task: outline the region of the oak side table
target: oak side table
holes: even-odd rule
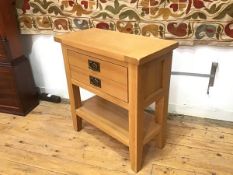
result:
[[[130,154],[131,168],[136,172],[140,170],[142,165],[143,146],[152,139],[156,139],[158,147],[162,148],[165,144],[166,126],[166,122],[168,107],[168,98],[172,56],[172,50],[178,47],[178,43],[174,41],[165,40],[133,35],[112,31],[97,29],[86,30],[55,36],[55,41],[60,42],[62,46],[70,99],[74,129],[78,131],[82,130],[82,119],[90,123],[129,147]],[[97,95],[81,103],[79,87],[83,88]],[[156,102],[156,109],[155,116],[144,111],[145,108],[153,102]]]

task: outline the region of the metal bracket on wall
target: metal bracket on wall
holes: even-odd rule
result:
[[[218,68],[218,63],[216,62],[212,62],[212,64],[210,74],[204,74],[196,73],[182,72],[178,72],[174,71],[170,73],[173,75],[180,75],[189,76],[204,77],[209,78],[209,82],[207,90],[207,94],[209,94],[209,90],[211,86],[212,87],[214,86],[214,82],[217,68]]]

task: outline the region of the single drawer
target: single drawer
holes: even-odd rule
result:
[[[117,98],[125,102],[128,102],[127,85],[119,83],[110,79],[105,78],[104,76],[102,77],[84,70],[78,67],[70,65],[71,74],[71,78],[74,80],[84,84],[93,88],[94,88],[99,91],[107,94]]]
[[[127,67],[126,67],[119,65],[106,61],[105,61],[95,58],[85,55],[81,54],[71,50],[68,50],[68,56],[70,65],[73,66],[77,67],[89,73],[92,73],[99,77],[114,81],[123,85],[127,86]]]

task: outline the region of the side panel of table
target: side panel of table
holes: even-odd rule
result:
[[[143,122],[144,115],[143,110],[149,105],[154,102],[156,103],[156,109],[155,118],[154,122],[160,126],[159,135],[156,131],[149,135],[147,141],[156,138],[157,139],[158,147],[162,148],[164,146],[166,138],[166,124],[168,105],[169,84],[170,80],[171,66],[172,54],[171,52],[153,60],[142,65],[136,66],[138,65],[129,64],[129,128],[129,148],[130,152],[131,168],[136,172],[140,170],[142,165],[143,149],[143,140],[145,140],[143,133],[144,128],[147,127]]]

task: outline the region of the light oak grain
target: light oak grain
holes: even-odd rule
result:
[[[129,128],[128,111],[101,98],[97,96],[95,96],[83,102],[83,106],[77,109],[76,113],[85,120],[92,124],[98,128],[99,128],[111,136],[115,138],[127,146],[129,146]],[[144,118],[142,119],[147,127],[144,128],[143,135],[143,144],[145,144],[151,140],[154,136],[158,134],[160,130],[160,126],[152,121],[154,121],[153,115],[146,112],[144,112]]]
[[[165,93],[164,93],[162,97],[157,98],[155,97],[156,108],[156,112],[155,116],[156,120],[156,123],[160,124],[161,128],[160,133],[157,137],[156,135],[157,145],[159,148],[163,148],[165,146],[167,134],[166,136],[167,131],[166,128],[166,123],[168,112],[168,105],[169,91],[170,79],[171,71],[172,57],[172,53],[168,53],[170,54],[165,55],[162,64],[162,79],[161,77],[162,83],[162,87]]]
[[[103,61],[100,59],[98,59],[94,56],[90,56],[82,54],[79,53],[72,50],[68,50],[67,53],[69,60],[70,65],[77,67],[87,72],[88,73],[90,73],[99,77],[103,77],[103,78],[111,80],[123,85],[127,86],[127,67],[124,67],[120,65],[118,65],[108,61]],[[98,63],[99,63],[100,68],[100,72],[91,70],[88,66],[88,60],[97,62]]]
[[[131,35],[123,33],[112,31],[98,29],[94,28],[90,29],[71,33],[63,35],[56,35],[55,40],[65,45],[71,46],[83,50],[91,52],[96,54],[101,55],[121,61],[125,62],[129,62],[135,64],[141,64],[145,63],[150,60],[165,54],[176,48],[179,44],[175,41],[165,40],[155,38],[145,37],[137,35]]]
[[[95,89],[96,89],[96,91],[104,92],[104,93],[117,98],[125,102],[128,102],[127,84],[120,84],[120,83],[113,80],[107,78],[98,74],[90,72],[90,73],[82,69],[76,67],[70,66],[71,76],[72,81],[75,81],[80,82]],[[101,87],[96,86],[91,84],[90,81],[90,76],[97,78],[101,81]],[[111,75],[110,73],[107,75]],[[112,77],[114,78],[113,74]],[[127,75],[126,78],[127,80]]]
[[[72,85],[73,84],[80,87],[85,89],[103,98],[107,99],[107,100],[116,104],[119,106],[120,106],[125,109],[128,109],[128,105],[129,106],[127,102],[125,102],[121,99],[115,97],[110,94],[104,93],[106,92],[101,91],[98,89],[92,86],[88,85],[86,85],[86,84],[79,81],[77,81],[73,79],[70,81],[72,81]]]
[[[166,135],[166,124],[169,84],[170,79],[172,50],[178,46],[176,42],[144,37],[97,29],[90,29],[78,32],[55,36],[55,40],[61,43],[64,51],[64,57],[67,70],[67,76],[70,92],[72,96],[71,105],[72,114],[77,117],[77,123],[81,124],[80,117],[94,125],[126,145],[129,146],[131,165],[133,171],[138,172],[142,166],[143,149],[145,144],[155,137],[158,139],[158,144],[161,148],[165,145]],[[102,100],[98,97],[93,98],[84,103],[82,107],[80,103],[80,95],[73,94],[75,86],[84,88],[107,100]],[[157,102],[156,119],[150,121],[150,125],[145,118],[144,108],[155,101]],[[90,70],[88,63],[89,60],[95,61],[99,70]],[[89,80],[94,77],[95,82]],[[109,102],[115,103],[115,106]]]
[[[142,165],[143,149],[143,130],[146,126],[143,119],[144,103],[143,98],[144,94],[142,87],[143,82],[142,75],[142,68],[141,66],[137,66],[133,64],[130,64],[129,67],[129,148],[130,154],[131,168],[136,172],[137,172],[141,169]]]
[[[78,116],[76,115],[75,110],[77,108],[81,106],[81,100],[80,91],[78,86],[74,86],[71,81],[71,75],[69,62],[67,52],[67,50],[64,46],[62,49],[64,60],[65,69],[66,73],[67,81],[69,96],[71,107],[71,111],[73,120],[73,124],[74,128],[76,131],[80,131],[82,128],[82,119]]]

